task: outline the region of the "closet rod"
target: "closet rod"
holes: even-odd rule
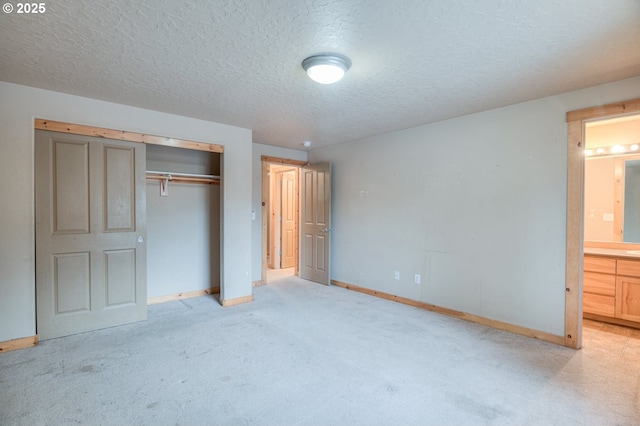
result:
[[[148,174],[168,176],[183,177],[203,178],[206,179],[220,179],[220,176],[212,175],[201,174],[183,173],[179,173],[159,171],[155,171],[147,170],[146,173]]]

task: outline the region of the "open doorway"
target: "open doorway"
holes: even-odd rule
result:
[[[330,286],[331,211],[331,163],[310,164],[301,161],[262,156],[262,264],[261,285],[270,282],[268,272],[277,270],[269,268],[270,259],[274,259],[273,266],[280,265],[283,257],[279,250],[269,253],[269,229],[271,206],[281,204],[281,200],[273,200],[272,193],[283,193],[279,190],[272,190],[271,182],[278,182],[278,172],[287,173],[291,168],[297,172],[296,195],[297,201],[294,205],[295,213],[294,218],[298,221],[293,235],[294,259],[294,274],[311,281]],[[282,230],[287,228],[280,226],[280,233],[275,233],[274,240],[280,238],[280,249],[282,245]],[[275,263],[276,254],[281,259]],[[276,216],[277,222],[281,220]]]
[[[568,128],[567,164],[567,206],[566,210],[567,218],[566,224],[567,232],[565,276],[565,328],[564,343],[566,347],[578,348],[582,347],[583,289],[583,276],[585,239],[584,234],[585,210],[584,202],[585,182],[585,136],[587,123],[637,114],[640,114],[640,98],[626,101],[567,112],[566,117]],[[633,300],[639,299],[631,305],[640,307],[640,284],[631,290]],[[621,262],[622,270],[625,274],[635,271],[633,267],[629,269],[627,264],[628,260]],[[626,285],[616,277],[615,289],[616,297],[620,289]],[[614,270],[618,272],[618,262],[616,258]],[[604,262],[609,263],[608,268],[609,272],[613,271],[611,262]],[[618,302],[615,301],[614,314]]]
[[[262,273],[261,282],[265,284],[292,275],[298,275],[299,271],[299,169],[308,163],[301,161],[262,156],[262,242]]]
[[[270,194],[268,206],[267,258],[268,262],[267,283],[272,281],[296,274],[298,262],[298,167],[270,164],[269,179]]]
[[[585,122],[584,224],[583,314],[584,318],[601,322],[640,328],[640,113]]]

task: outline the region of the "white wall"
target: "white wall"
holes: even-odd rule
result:
[[[253,143],[252,166],[252,210],[255,211],[256,219],[252,224],[252,281],[261,281],[262,240],[262,165],[261,156],[267,156],[283,158],[302,161],[307,161],[307,152],[305,151],[282,148],[261,144]]]
[[[640,77],[628,80],[458,118],[429,125],[310,151],[310,162],[330,161],[333,166],[332,278],[345,282],[558,335],[564,333],[566,214],[567,130],[565,115],[567,111],[640,97]],[[414,284],[415,273],[421,274],[421,285]],[[394,270],[400,270],[401,280],[394,280]]]
[[[33,154],[34,118],[40,118],[220,144],[226,148],[222,157],[223,181],[222,237],[223,241],[221,267],[223,271],[222,299],[231,299],[251,294],[251,187],[252,148],[250,130],[168,114],[0,82],[0,195],[2,199],[0,205],[0,342],[36,334],[35,313],[34,215],[34,159]]]

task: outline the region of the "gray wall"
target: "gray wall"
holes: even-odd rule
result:
[[[252,157],[252,209],[256,215],[256,220],[252,222],[252,281],[261,281],[262,238],[262,205],[262,165],[261,156],[267,156],[276,157],[303,161],[307,161],[307,151],[295,150],[254,143]]]
[[[35,312],[34,211],[34,159],[33,154],[34,118],[40,118],[122,130],[221,144],[226,148],[221,161],[223,170],[221,233],[223,248],[221,257],[222,283],[222,298],[229,299],[250,295],[252,291],[251,280],[251,179],[252,157],[251,130],[199,120],[23,86],[0,82],[0,193],[2,199],[0,209],[0,341],[36,335]]]
[[[312,162],[330,161],[333,165],[332,244],[332,267],[331,278],[353,284],[558,335],[564,332],[566,213],[567,132],[565,113],[571,110],[640,97],[640,77],[627,80],[366,139],[311,151],[308,158]],[[414,284],[415,273],[421,274],[421,284]],[[394,279],[394,270],[400,271],[400,281]]]
[[[169,182],[167,197],[160,196],[160,183],[156,181],[147,181],[147,296],[153,297],[207,289],[220,285],[220,187],[216,185]],[[220,154],[162,146],[147,145],[147,170],[220,175]]]

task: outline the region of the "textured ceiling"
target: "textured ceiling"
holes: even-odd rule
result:
[[[254,142],[301,149],[303,140],[313,141],[313,147],[343,142],[630,77],[640,75],[640,1],[636,0],[343,0],[210,0],[124,0],[96,1],[60,0],[46,2],[46,13],[36,15],[0,14],[0,80],[187,116],[253,129]],[[343,80],[329,87],[308,80],[300,65],[305,56],[330,50],[349,56],[354,64]]]

